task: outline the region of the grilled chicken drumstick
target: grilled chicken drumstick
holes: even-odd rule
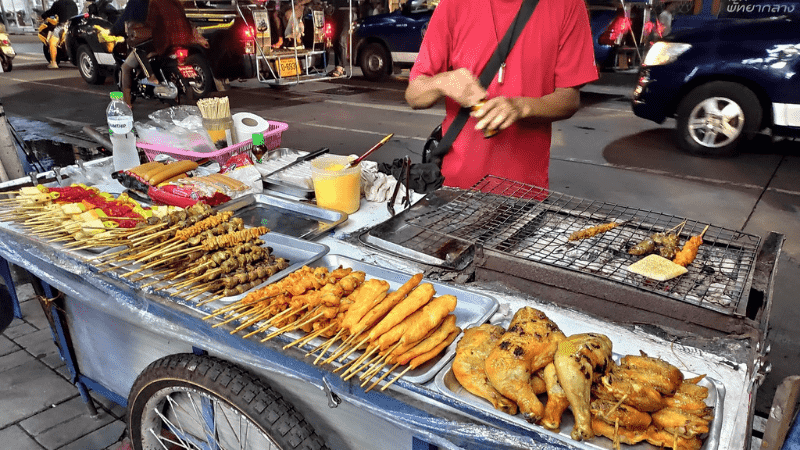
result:
[[[485,367],[486,374],[493,387],[506,397],[516,402],[525,419],[532,423],[538,422],[543,416],[544,406],[539,400],[529,384],[532,374],[552,362],[558,343],[566,338],[555,323],[549,320],[545,314],[531,307],[524,307],[515,314],[509,327],[487,357]]]
[[[564,390],[569,401],[575,420],[571,436],[573,440],[591,439],[594,435],[591,424],[590,403],[591,387],[596,369],[603,374],[612,363],[612,343],[605,335],[590,333],[571,336],[558,344],[558,349],[554,358],[554,362],[559,382]]]
[[[498,410],[505,412],[511,415],[517,415],[517,405],[511,400],[504,396],[491,385],[485,373],[485,360],[496,343],[501,337],[505,330],[501,327],[489,324],[484,324],[477,327],[464,330],[464,334],[458,344],[452,367],[455,377],[464,388],[471,393],[487,400]]]

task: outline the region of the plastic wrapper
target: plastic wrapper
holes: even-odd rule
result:
[[[135,126],[139,140],[151,144],[157,144],[179,149],[201,152],[211,152],[217,150],[204,128],[199,109],[195,106],[185,106],[181,105],[160,110],[149,115],[150,122],[137,122]]]
[[[181,197],[197,201],[201,201],[211,206],[215,206],[246,194],[252,193],[252,188],[247,185],[220,174],[213,174],[201,177],[182,178],[172,182],[163,184],[158,186],[158,190],[165,192],[173,196]]]
[[[230,158],[222,166],[221,173],[229,177],[239,181],[251,187],[253,193],[261,193],[263,190],[263,185],[261,181],[261,174],[253,163],[248,154],[243,153]]]

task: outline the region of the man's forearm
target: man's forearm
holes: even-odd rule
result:
[[[558,88],[552,93],[539,98],[521,97],[517,97],[512,100],[520,111],[521,115],[520,120],[530,123],[548,123],[569,118],[580,108],[580,97],[579,88],[575,88]]]
[[[405,93],[405,97],[408,104],[414,109],[424,109],[432,106],[445,95],[440,88],[441,80],[445,73],[432,76],[427,76],[421,75],[414,79],[409,85]]]

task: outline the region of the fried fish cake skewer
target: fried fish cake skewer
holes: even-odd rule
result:
[[[386,389],[409,371],[415,369],[438,355],[441,351],[452,343],[460,333],[460,328],[450,333],[448,337],[431,350],[416,357],[409,362],[409,366],[392,380],[380,389],[382,392]],[[390,370],[387,375],[392,372]]]
[[[445,295],[435,298],[406,318],[400,323],[384,334],[379,337],[373,344],[378,346],[381,350],[385,350],[397,343],[401,345],[421,339],[440,323],[450,313],[455,309],[457,302],[456,296],[448,295]]]

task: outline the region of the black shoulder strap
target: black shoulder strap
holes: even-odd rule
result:
[[[479,76],[479,82],[484,88],[488,87],[519,37],[537,5],[539,0],[524,0],[517,15]],[[468,120],[471,109],[462,107],[440,142],[433,151],[432,158],[441,160],[450,148]]]

